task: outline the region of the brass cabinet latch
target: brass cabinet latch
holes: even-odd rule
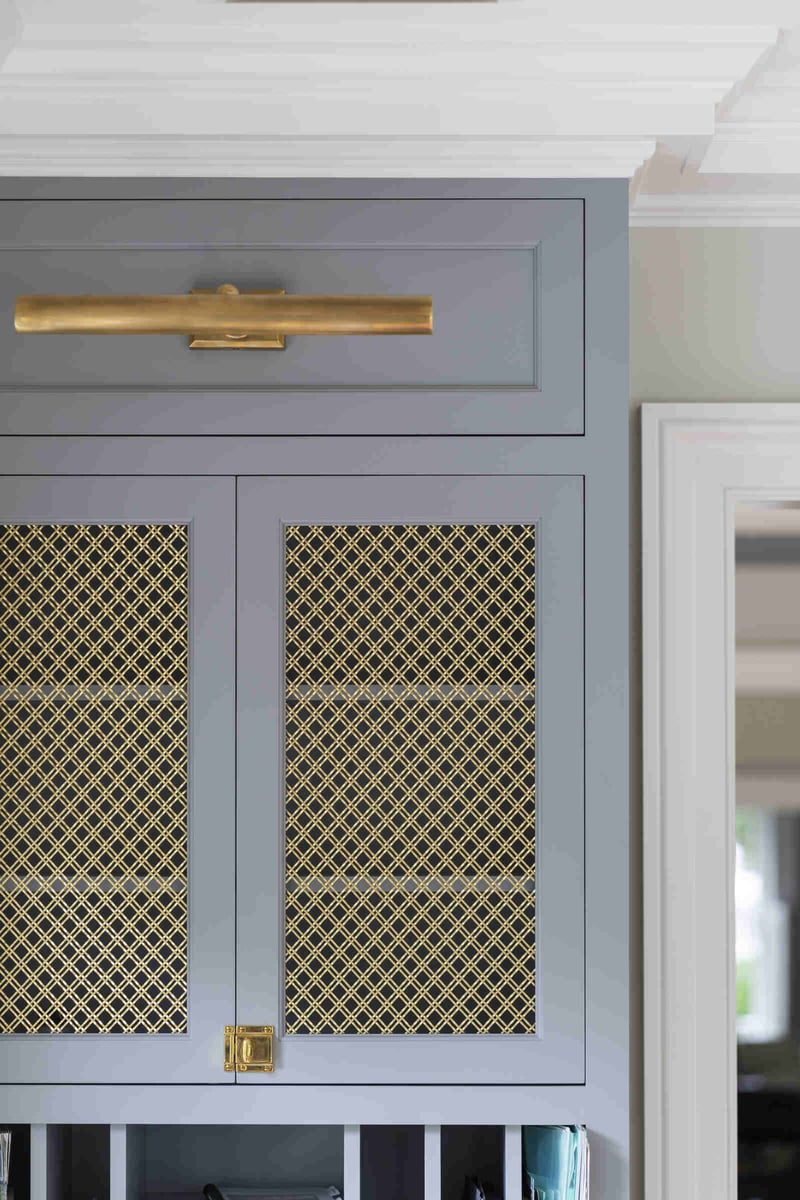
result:
[[[273,1054],[273,1044],[274,1026],[231,1025],[225,1027],[224,1033],[225,1047],[224,1071],[228,1071],[272,1073],[274,1069]]]
[[[355,295],[286,295],[283,290],[240,292],[234,284],[222,284],[215,292],[196,289],[189,295],[18,295],[15,306],[15,331],[27,334],[45,333],[170,335],[189,334],[191,348],[218,349],[284,349],[286,335],[431,335],[433,331],[433,304],[431,296]]]

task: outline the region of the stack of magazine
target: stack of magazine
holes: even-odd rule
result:
[[[524,1130],[524,1159],[532,1200],[589,1200],[589,1145],[585,1126],[526,1126]]]
[[[311,1185],[305,1186],[267,1187],[259,1188],[230,1186],[226,1184],[209,1183],[203,1189],[206,1200],[341,1200],[341,1194],[336,1187]]]

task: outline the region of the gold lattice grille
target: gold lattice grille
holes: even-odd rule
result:
[[[0,1033],[185,1032],[187,1024],[187,767],[188,543],[184,525],[3,525],[0,536]]]
[[[291,1034],[534,1033],[534,528],[520,525],[303,526],[286,530],[286,866],[285,991],[286,1029]]]

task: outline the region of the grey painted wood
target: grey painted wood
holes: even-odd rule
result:
[[[423,1194],[424,1200],[442,1200],[442,1133],[440,1125],[425,1125],[424,1130],[424,1181]],[[459,1195],[458,1200],[463,1200],[463,1189]]]
[[[585,440],[568,438],[339,438],[199,437],[182,438],[110,437],[0,437],[0,474],[12,476],[56,473],[66,476],[145,474],[149,476],[211,475],[285,476],[342,475],[355,477],[377,475],[509,475],[584,474],[588,468]]]
[[[149,1082],[169,1079],[184,1082],[233,1082],[222,1070],[222,1029],[234,1015],[233,804],[234,774],[234,492],[231,480],[118,478],[8,477],[0,479],[0,522],[188,522],[190,526],[189,869],[189,1032],[185,1035],[7,1035],[0,1038],[0,1077],[7,1082]]]
[[[282,746],[282,542],[285,523],[535,523],[537,543],[537,793],[536,1036],[284,1036],[277,1040],[275,1075],[242,1075],[238,1083],[256,1086],[301,1082],[465,1082],[478,1076],[483,1082],[577,1083],[584,1079],[583,908],[583,807],[582,482],[581,478],[375,478],[363,479],[241,479],[238,494],[238,627],[237,1022],[282,1024]]]
[[[307,198],[372,199],[578,199],[585,211],[586,425],[583,437],[393,438],[253,438],[251,442],[220,434],[280,432],[276,424],[263,425],[257,395],[237,388],[141,394],[108,388],[34,391],[23,386],[0,395],[0,426],[16,434],[134,434],[134,438],[0,439],[0,466],[4,473],[208,473],[369,474],[558,473],[584,475],[587,489],[586,593],[587,611],[586,702],[587,706],[586,1085],[563,1087],[481,1086],[477,1076],[458,1087],[405,1086],[153,1087],[0,1086],[0,1115],[28,1121],[108,1120],[206,1122],[326,1122],[334,1104],[338,1119],[355,1123],[479,1123],[487,1118],[506,1123],[586,1122],[592,1139],[593,1195],[602,1200],[628,1195],[629,1041],[638,1042],[628,1014],[629,802],[627,788],[627,644],[628,640],[627,557],[627,190],[626,181],[322,181],[3,180],[0,195],[22,200],[153,199]],[[328,429],[339,433],[338,408],[355,404],[354,430],[361,434],[373,400],[360,391],[353,400],[338,396]],[[271,422],[281,395],[272,393]],[[138,436],[158,433],[177,435],[155,439]],[[634,809],[633,842],[639,821]]]
[[[135,389],[118,418],[140,431],[182,433],[180,396],[155,404],[147,392],[225,390],[225,404],[194,402],[194,417],[213,429],[224,412],[227,432],[305,434],[580,433],[583,427],[583,206],[580,200],[400,202],[278,201],[190,204],[175,202],[52,204],[0,202],[0,385],[12,390],[0,408],[7,430],[29,431],[32,417],[50,430],[85,432],[109,420],[108,387]],[[31,293],[185,293],[193,287],[213,288],[223,281],[245,288],[283,288],[293,293],[433,294],[434,334],[430,337],[289,338],[285,352],[190,352],[184,338],[24,336],[13,333],[13,296]],[[35,415],[16,406],[13,391],[21,385],[56,390],[40,397]]]
[[[287,1085],[262,1088],[209,1085],[172,1085],[102,1086],[0,1085],[0,1113],[12,1112],[22,1121],[57,1122],[100,1121],[111,1116],[126,1124],[326,1124],[333,1112],[343,1124],[354,1124],[358,1116],[368,1117],[373,1124],[478,1124],[490,1114],[492,1123],[513,1123],[521,1114],[531,1124],[564,1123],[589,1123],[601,1138],[609,1140],[614,1127],[607,1113],[610,1097],[606,1097],[606,1114],[585,1085],[557,1086],[484,1085],[477,1080],[460,1085]],[[601,1142],[597,1152],[604,1154]]]
[[[522,1130],[520,1125],[505,1125],[504,1130],[503,1169],[503,1200],[522,1200],[523,1194],[523,1177]]]
[[[32,1124],[30,1130],[30,1200],[56,1200],[48,1193],[48,1127],[43,1124]]]
[[[199,201],[245,199],[333,199],[359,201],[366,199],[512,199],[516,198],[579,199],[591,203],[610,199],[620,212],[627,203],[627,183],[623,180],[536,178],[376,178],[316,179],[295,177],[239,179],[234,180],[187,178],[101,178],[5,177],[0,180],[0,198],[10,200],[123,200],[127,201],[189,199]]]
[[[109,1184],[108,1188],[109,1200],[128,1200],[128,1160],[127,1125],[112,1124],[109,1128]],[[133,1196],[129,1200],[136,1200]]]
[[[560,226],[583,207],[580,199],[501,198],[490,216],[491,199],[477,200],[461,197],[457,216],[447,200],[430,195],[407,202],[402,199],[362,196],[358,204],[334,198],[309,198],[207,201],[192,206],[168,199],[98,201],[87,195],[80,204],[70,203],[0,200],[0,249],[118,249],[208,247],[224,250],[288,245],[300,248],[332,250],[351,244],[358,247],[380,245],[428,249],[444,246],[468,249],[476,245],[515,246],[537,225],[544,230]]]
[[[607,377],[599,398],[610,400],[585,441],[558,439],[459,439],[327,441],[323,439],[157,439],[4,439],[0,444],[0,460],[5,471],[49,471],[61,464],[65,472],[144,470],[168,474],[177,470],[268,471],[283,468],[290,472],[331,469],[343,473],[434,471],[586,471],[594,502],[590,517],[594,535],[587,548],[587,583],[596,604],[587,615],[595,637],[587,683],[595,719],[603,718],[602,734],[591,741],[596,770],[590,780],[587,815],[591,838],[604,848],[599,872],[589,875],[587,964],[606,1000],[595,1007],[591,990],[588,996],[587,1108],[576,1095],[562,1103],[551,1088],[543,1101],[528,1091],[518,1093],[529,1120],[593,1121],[603,1139],[594,1160],[616,1187],[624,1189],[627,1128],[624,1099],[627,1093],[627,989],[625,833],[627,818],[624,753],[626,738],[626,673],[619,660],[626,637],[626,604],[618,582],[628,567],[620,535],[626,522],[624,450],[618,446],[624,391],[623,321],[606,303],[598,272],[598,289],[594,299],[595,320],[608,322],[617,332],[617,354],[598,355]],[[408,1115],[404,1095],[391,1088],[379,1101],[380,1089],[370,1091],[369,1110]],[[216,1108],[212,1096],[194,1093],[182,1101],[182,1119],[203,1111],[213,1119]],[[453,1120],[468,1119],[470,1111],[482,1112],[483,1093],[460,1090]],[[34,1103],[34,1112],[49,1111],[56,1098],[34,1092],[5,1094],[8,1103]],[[428,1115],[433,1122],[457,1097],[437,1090],[429,1093]],[[610,221],[605,273],[612,269],[616,254]],[[258,1112],[273,1120],[282,1111],[263,1100]],[[299,1118],[308,1113],[301,1090],[296,1094]],[[355,1120],[362,1110],[351,1094],[349,1110]],[[616,458],[618,468],[611,479],[604,466]],[[114,1103],[127,1107],[129,1100],[114,1092]],[[493,1089],[493,1106],[501,1103],[502,1089]],[[410,1117],[423,1098],[413,1093]],[[618,1105],[608,1105],[610,1093],[623,1098]],[[147,1103],[158,1106],[158,1094],[151,1091]],[[89,1109],[95,1093],[82,1092]],[[83,1103],[74,1093],[69,1103]],[[346,1098],[337,1090],[337,1103]]]
[[[343,1125],[343,1192],[344,1200],[360,1200],[361,1185],[360,1180],[360,1125]]]
[[[622,181],[604,187],[587,207],[587,435],[585,449],[586,501],[586,836],[588,849],[586,868],[587,1103],[585,1119],[592,1142],[592,1196],[603,1199],[628,1195],[630,1128],[630,1045],[637,1045],[638,1021],[630,1012],[629,899],[639,817],[629,790],[629,656],[628,435],[628,265],[627,185]]]

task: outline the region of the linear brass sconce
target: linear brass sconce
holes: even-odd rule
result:
[[[189,335],[191,348],[248,349],[282,349],[287,335],[415,335],[432,333],[432,300],[431,296],[327,295],[287,295],[281,291],[239,293],[234,285],[224,284],[215,291],[194,291],[188,295],[30,295],[17,297],[15,308],[15,330],[22,333]]]

